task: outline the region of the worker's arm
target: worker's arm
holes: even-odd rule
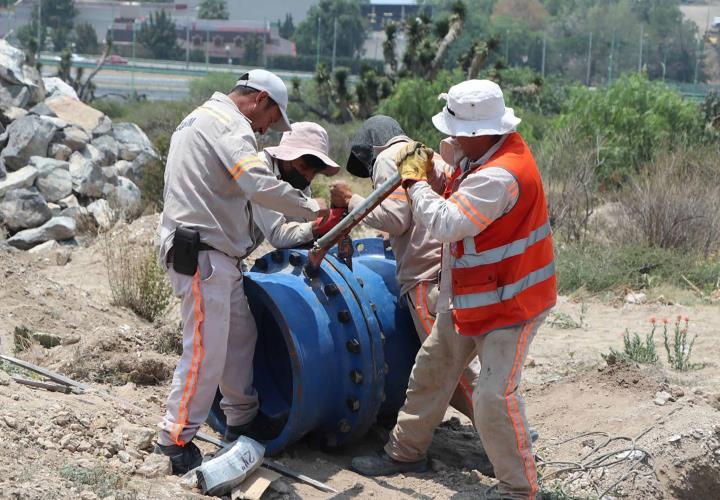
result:
[[[255,137],[248,137],[241,131],[229,129],[219,137],[214,146],[220,160],[226,167],[232,182],[236,182],[250,201],[259,206],[280,212],[286,215],[299,217],[305,219],[313,219],[326,210],[317,201],[306,197],[301,191],[292,187],[289,183],[279,180],[275,175],[259,157],[253,147]]]
[[[408,191],[412,201],[412,208],[414,220],[426,228],[434,239],[445,243],[449,243],[476,236],[491,224],[496,219],[509,211],[516,203],[518,196],[518,186],[514,177],[507,171],[501,168],[491,167],[469,175],[462,183],[458,191],[447,199],[434,192],[427,182],[417,182],[410,187]]]
[[[303,245],[313,240],[313,222],[298,222],[288,221],[284,215],[278,212],[257,205],[253,205],[253,219],[269,243],[275,248],[290,248]]]
[[[400,235],[409,230],[412,220],[412,212],[404,189],[399,187],[362,220],[365,224],[373,228],[387,233],[394,236]],[[373,184],[376,189],[391,177],[397,173],[397,168],[391,157],[381,156],[376,162],[373,169]],[[351,211],[365,200],[355,193],[350,200],[348,208]]]

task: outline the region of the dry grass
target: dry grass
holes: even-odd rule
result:
[[[154,321],[162,316],[167,309],[173,296],[172,289],[163,270],[157,261],[155,253],[151,248],[139,246],[130,242],[124,231],[104,235],[103,250],[104,258],[108,274],[108,278],[114,305],[128,307],[140,316],[149,321]]]
[[[626,210],[626,216],[619,221],[621,225],[618,236],[627,242],[637,242],[655,247],[697,252],[708,255],[720,249],[720,219],[717,215],[720,211],[720,185],[716,182],[720,171],[717,166],[717,151],[707,151],[704,155],[695,151],[679,150],[661,155],[654,162],[652,167],[635,179],[619,197]]]
[[[596,173],[600,164],[598,154],[599,146],[578,139],[579,135],[572,125],[557,131],[551,140],[546,141],[538,151],[537,162],[542,172],[547,196],[549,214],[556,236],[568,244],[582,241],[588,233],[588,224],[597,203],[597,184]]]

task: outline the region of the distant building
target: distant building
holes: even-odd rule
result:
[[[417,0],[370,0],[369,4],[363,4],[361,8],[362,14],[368,21],[370,29],[376,31],[383,30],[385,25],[391,22],[403,24],[407,17],[415,17],[418,13],[419,8]]]
[[[269,22],[257,21],[213,20],[187,19],[176,19],[176,31],[179,45],[185,51],[189,43],[190,51],[201,52],[212,59],[243,59],[249,41],[256,36],[262,45],[262,53],[265,57],[280,55],[296,55],[294,42],[280,38],[277,27],[271,26]],[[113,40],[116,45],[131,45],[132,41],[133,18],[125,19],[120,18],[113,24]]]

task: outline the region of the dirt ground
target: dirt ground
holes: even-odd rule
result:
[[[720,499],[720,309],[717,304],[676,305],[605,303],[593,298],[583,303],[562,297],[550,324],[542,326],[526,364],[523,386],[529,420],[540,436],[535,445],[547,498],[621,498]],[[0,253],[0,353],[15,355],[14,332],[17,327],[50,334],[45,342],[60,344],[46,349],[34,341],[16,356],[78,379],[94,388],[82,395],[56,393],[17,384],[9,376],[29,377],[3,363],[0,369],[0,498],[164,499],[203,498],[198,491],[182,485],[179,478],[168,476],[149,453],[177,356],[174,338],[178,322],[175,309],[153,326],[126,309],[113,306],[100,241],[73,249],[70,262],[61,266],[52,258],[24,253]],[[332,486],[341,493],[333,496],[288,479],[277,480],[263,498],[271,499],[370,498],[478,498],[494,480],[479,439],[470,423],[450,408],[430,450],[431,472],[377,479],[364,478],[347,470],[353,455],[381,450],[383,432],[373,432],[359,444],[324,452],[301,442],[277,457],[280,462]],[[612,347],[621,349],[624,329],[647,333],[650,317],[674,319],[678,315],[690,317],[690,334],[698,333],[692,360],[704,366],[682,374],[668,369],[660,335],[655,339],[661,360],[658,365],[608,364],[600,357]],[[152,217],[138,220],[129,228],[130,240],[138,243],[150,241],[155,222]],[[214,447],[201,445],[209,453]]]

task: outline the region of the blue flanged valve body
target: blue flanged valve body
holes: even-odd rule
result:
[[[396,281],[394,256],[384,248],[382,238],[355,239],[352,271],[331,253],[326,256],[316,277],[310,279],[302,272],[308,256],[306,250],[276,250],[256,260],[251,272],[245,274],[245,291],[259,332],[254,359],[254,380],[263,413],[284,424],[275,438],[265,443],[267,452],[272,454],[310,434],[324,446],[339,446],[362,436],[376,420],[393,422],[404,401],[409,375],[419,344],[407,306],[398,300],[399,288]],[[208,422],[215,430],[223,433],[226,425],[217,395]]]

